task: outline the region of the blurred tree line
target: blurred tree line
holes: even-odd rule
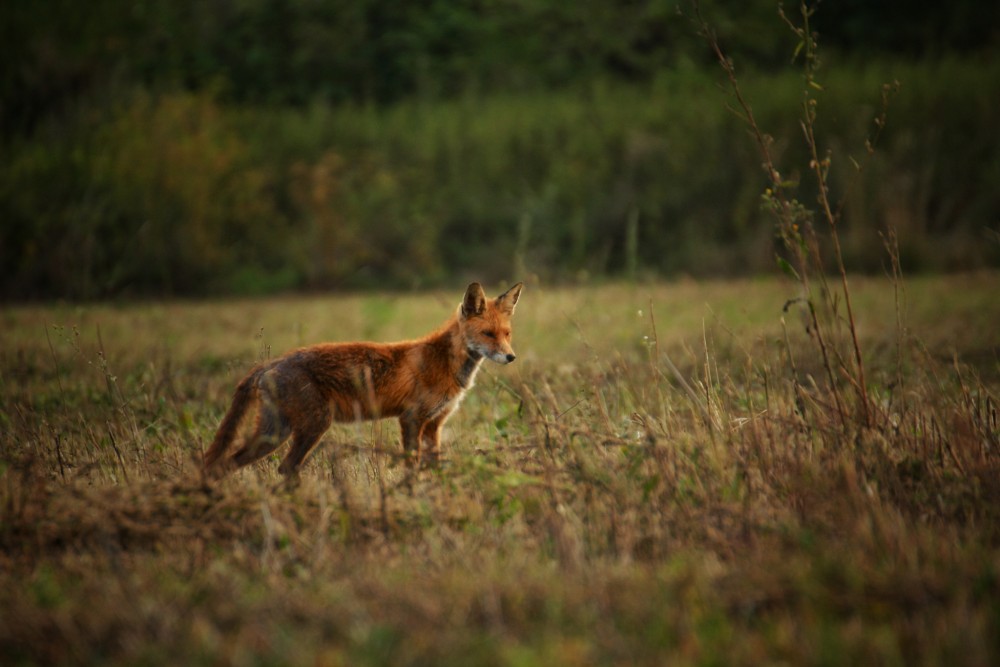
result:
[[[395,2],[364,0],[14,1],[0,7],[0,148],[5,156],[0,172],[0,295],[9,298],[246,292],[280,289],[431,284],[469,274],[489,279],[527,270],[553,278],[643,272],[709,274],[767,270],[772,263],[771,237],[757,200],[764,180],[739,123],[725,109],[715,64],[678,1],[426,0]],[[952,3],[840,0],[821,4],[813,22],[832,67],[822,109],[832,147],[851,156],[865,143],[882,81],[902,80],[882,149],[862,179],[839,174],[856,269],[878,268],[871,238],[888,221],[900,227],[907,261],[917,268],[956,268],[998,263],[1000,138],[992,117],[1000,88],[997,54],[1000,7],[967,0]],[[802,156],[795,120],[800,83],[790,62],[795,43],[772,1],[706,0],[703,8],[745,75],[756,105],[791,165]]]

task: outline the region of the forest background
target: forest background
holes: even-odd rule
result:
[[[3,3],[0,19],[0,299],[15,300],[242,294],[297,290],[428,287],[473,278],[488,281],[536,276],[550,281],[587,282],[606,277],[744,275],[775,271],[774,228],[760,202],[768,180],[740,119],[727,108],[722,72],[679,1],[661,0],[623,2],[534,0],[423,0],[401,3],[366,0],[150,0],[143,2],[51,0]],[[833,151],[830,185],[843,204],[840,234],[848,270],[880,271],[884,257],[878,235],[890,225],[898,233],[903,269],[937,271],[1000,266],[1000,5],[964,0],[949,3],[841,0],[821,4],[813,20],[824,60],[816,92],[821,148]],[[803,80],[793,55],[797,39],[778,18],[775,1],[713,0],[702,7],[738,70],[761,127],[773,136],[776,159],[806,194],[816,187],[793,167],[809,163],[799,123]],[[885,89],[890,91],[888,119],[871,159],[866,149]]]

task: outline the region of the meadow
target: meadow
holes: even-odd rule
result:
[[[398,429],[392,421],[335,426],[309,460],[297,485],[282,483],[275,456],[218,482],[204,480],[198,464],[238,381],[256,360],[319,340],[394,339],[418,336],[443,321],[457,304],[465,284],[448,291],[220,300],[10,306],[0,311],[0,663],[7,665],[531,665],[996,664],[1000,659],[1000,299],[1000,274],[984,273],[909,278],[851,277],[851,290],[868,391],[862,395],[837,350],[851,349],[839,310],[822,325],[834,362],[823,360],[796,284],[777,279],[654,282],[554,288],[529,281],[515,315],[515,364],[486,367],[444,434],[444,466],[411,474],[399,460]]]

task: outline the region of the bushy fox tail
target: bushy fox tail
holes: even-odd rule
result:
[[[254,399],[257,386],[257,380],[264,369],[256,368],[237,385],[231,405],[222,421],[211,445],[204,456],[204,468],[209,471],[223,458],[235,437],[241,421]]]

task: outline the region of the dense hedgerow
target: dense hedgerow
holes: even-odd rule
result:
[[[444,102],[407,101],[385,107],[317,104],[303,108],[251,107],[222,102],[213,92],[144,93],[129,89],[102,103],[83,104],[61,122],[49,122],[29,140],[10,140],[0,172],[0,251],[5,268],[0,289],[7,298],[267,292],[284,289],[430,285],[474,274],[483,279],[508,276],[515,270],[563,280],[600,275],[754,273],[773,269],[774,233],[759,198],[767,182],[738,117],[726,110],[717,75],[683,65],[644,85],[594,83],[552,92],[466,96]],[[996,187],[999,139],[992,112],[1000,103],[1000,66],[972,58],[912,63],[878,61],[818,71],[820,140],[838,156],[830,177],[832,196],[844,200],[841,233],[845,259],[850,269],[881,270],[880,232],[891,224],[897,231],[904,268],[941,270],[996,265],[1000,252],[995,226],[1000,208]],[[809,174],[799,172],[807,151],[796,117],[802,82],[797,75],[745,73],[740,74],[763,130],[774,136],[777,165],[808,194]],[[899,81],[879,147],[860,178],[853,176],[852,160],[863,161],[883,83]]]

